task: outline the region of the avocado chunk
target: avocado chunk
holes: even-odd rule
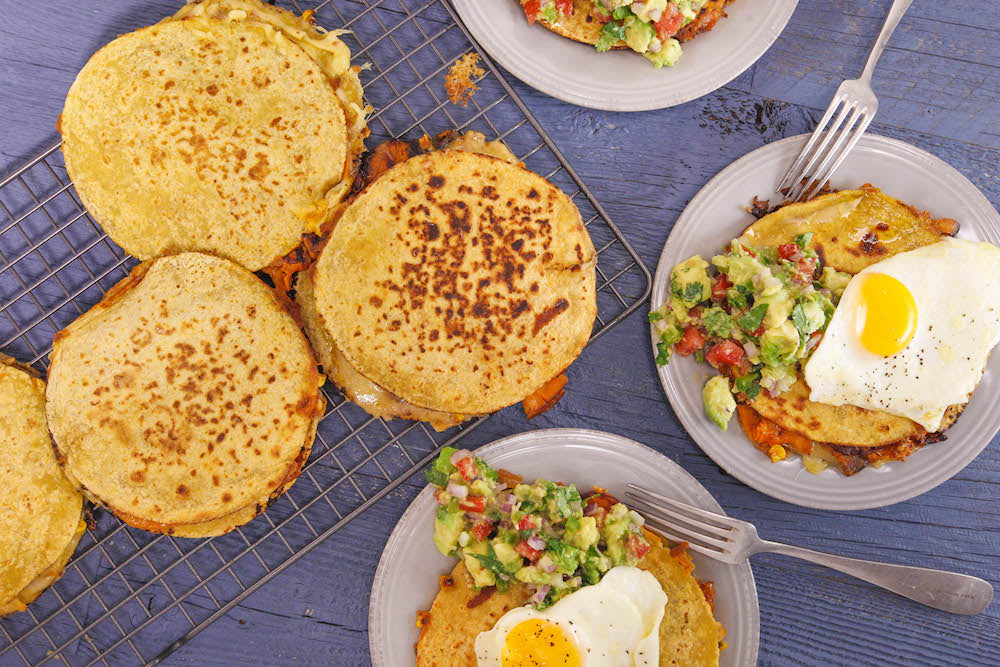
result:
[[[711,296],[712,282],[707,273],[708,263],[699,256],[695,255],[674,267],[671,273],[671,293],[688,308],[697,304]]]
[[[438,507],[435,520],[434,544],[443,555],[450,555],[457,549],[459,537],[465,526],[464,515],[458,511],[450,511],[445,507]]]
[[[712,258],[712,264],[727,276],[728,280],[735,285],[750,285],[754,276],[760,274],[769,274],[769,270],[763,263],[753,256],[742,252],[738,254],[731,254],[719,255]],[[739,250],[743,250],[740,246]]]
[[[579,519],[580,526],[579,530],[571,533],[567,533],[566,540],[569,544],[582,550],[587,550],[589,547],[598,543],[600,536],[595,517],[590,516],[584,516]]]
[[[674,66],[679,59],[682,53],[682,48],[679,41],[673,38],[670,38],[661,42],[659,51],[648,50],[643,54],[653,65],[655,69],[659,69],[665,66]]]
[[[653,25],[643,21],[634,16],[630,16],[623,23],[624,29],[625,41],[631,49],[639,53],[645,53],[651,41],[655,35],[655,31]]]
[[[824,267],[819,281],[822,287],[829,289],[838,301],[852,276],[850,274],[838,271],[831,267]]]
[[[790,320],[784,320],[780,325],[767,329],[761,338],[761,361],[768,366],[776,366],[793,363],[799,347],[800,339],[795,326]]]
[[[728,380],[721,375],[710,378],[703,389],[702,396],[707,416],[724,431],[726,431],[730,420],[736,409],[736,404],[731,392]]]

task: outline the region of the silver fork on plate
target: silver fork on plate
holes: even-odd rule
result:
[[[948,612],[972,615],[982,611],[991,603],[994,593],[991,583],[977,577],[933,569],[890,564],[833,555],[760,539],[752,524],[686,504],[630,483],[626,495],[639,506],[632,505],[647,521],[647,527],[676,542],[688,542],[690,550],[731,565],[740,562],[757,553],[768,552],[793,556],[843,572],[925,605]]]
[[[913,0],[895,0],[870,54],[861,76],[857,79],[843,81],[821,120],[803,149],[778,184],[776,191],[782,193],[787,189],[786,200],[795,202],[806,199],[821,188],[830,178],[858,141],[872,120],[877,110],[878,102],[871,85],[873,71],[893,31]]]

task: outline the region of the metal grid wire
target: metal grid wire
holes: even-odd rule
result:
[[[310,458],[296,484],[259,518],[223,537],[201,540],[157,536],[125,525],[108,513],[99,512],[96,530],[88,530],[64,576],[24,612],[0,619],[0,660],[3,664],[57,662],[86,665],[158,662],[425,465],[442,445],[453,444],[487,418],[439,434],[421,423],[376,420],[328,387],[329,409],[321,423]],[[489,70],[467,108],[451,105],[444,92],[444,78],[455,59],[478,48],[446,0],[326,0],[314,6],[292,0],[294,10],[315,9],[319,25],[351,29],[345,37],[357,63],[369,63],[362,76],[367,100],[374,108],[369,146],[390,138],[408,138],[454,128],[477,130],[502,140],[532,169],[573,195],[598,250],[598,320],[593,336],[598,337],[644,302],[650,291],[650,273],[491,61],[480,51]],[[83,208],[66,174],[58,144],[0,182],[0,350],[44,371],[54,334],[90,307],[138,262],[111,242]]]

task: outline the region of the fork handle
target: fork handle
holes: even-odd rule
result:
[[[792,556],[825,566],[853,576],[925,605],[948,612],[969,615],[979,613],[989,605],[994,595],[993,585],[980,578],[941,570],[883,563],[828,554],[790,545],[762,540],[755,551],[770,552]]]
[[[911,4],[913,0],[894,0],[886,19],[873,47],[860,78],[866,80],[870,83],[874,69],[892,33]]]

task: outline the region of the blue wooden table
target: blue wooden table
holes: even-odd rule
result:
[[[890,0],[802,0],[784,33],[759,62],[725,88],[674,109],[638,114],[605,113],[572,107],[516,83],[516,89],[652,268],[680,210],[706,181],[732,161],[765,143],[811,130],[840,80],[858,75]],[[840,513],[803,509],[760,495],[724,473],[691,442],[666,402],[650,361],[648,329],[640,312],[588,348],[570,371],[570,391],[556,409],[528,424],[518,408],[503,411],[470,436],[471,446],[527,429],[566,426],[602,429],[639,440],[665,453],[701,480],[730,513],[756,523],[762,536],[844,555],[956,570],[983,577],[1000,587],[1000,444],[996,440],[958,476],[918,498],[880,510]],[[893,37],[874,77],[881,108],[870,131],[910,142],[946,160],[973,181],[997,207],[1000,203],[1000,14],[1000,2],[916,0]],[[763,555],[753,560],[762,616],[760,664],[925,664],[1000,665],[1000,600],[976,617],[950,616],[892,596],[849,577],[797,560]],[[361,665],[369,663],[366,624],[370,585],[381,550],[398,517],[422,486],[415,476],[171,656],[168,663],[231,664],[238,662]],[[175,11],[176,3],[163,1],[49,0],[40,3],[0,0],[0,177],[8,173],[54,141],[56,117],[75,74],[93,52],[116,35],[148,24]]]

